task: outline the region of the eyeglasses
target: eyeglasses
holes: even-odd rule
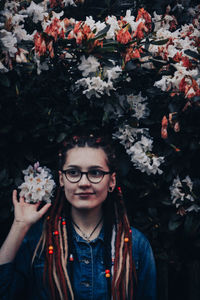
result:
[[[85,174],[88,180],[92,183],[96,184],[100,182],[101,182],[105,175],[110,174],[113,172],[108,172],[97,169],[93,169],[88,171],[89,172],[83,172],[78,169],[68,169],[66,170],[62,170],[62,173],[64,173],[67,180],[72,183],[76,183],[80,181],[83,175]]]

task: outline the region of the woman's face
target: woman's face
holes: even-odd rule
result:
[[[100,208],[107,196],[109,187],[110,188],[114,189],[116,184],[116,173],[108,174],[103,177],[102,181],[96,184],[90,182],[84,173],[81,179],[78,183],[72,183],[68,181],[63,173],[59,172],[60,185],[64,187],[65,194],[67,199],[73,208],[81,210],[85,209],[90,210]],[[94,168],[99,170],[106,171],[110,171],[107,162],[107,156],[103,149],[99,148],[83,147],[75,147],[67,152],[67,155],[63,170],[73,169],[83,171],[81,172],[86,172]]]

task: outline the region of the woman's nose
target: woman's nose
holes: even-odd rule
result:
[[[91,185],[90,181],[88,179],[86,174],[82,174],[82,176],[79,182],[78,181],[79,186],[87,186]]]

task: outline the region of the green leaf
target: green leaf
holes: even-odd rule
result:
[[[89,39],[91,40],[89,41],[99,39],[105,36],[108,31],[109,31],[110,27],[109,23],[104,29],[99,32],[98,33],[93,39]]]
[[[5,87],[10,87],[10,81],[6,75],[2,74],[0,76],[0,83]]]
[[[166,44],[169,40],[170,39],[165,39],[161,40],[154,40],[148,41],[151,43],[149,44],[158,45],[162,45]]]
[[[168,227],[170,231],[174,231],[178,228],[180,227],[184,220],[184,218],[179,215],[175,214],[173,215],[172,216],[170,220],[169,219]]]
[[[193,58],[200,60],[200,55],[197,53],[193,51],[188,49],[189,50],[185,50],[184,53],[192,57]]]
[[[8,178],[7,170],[5,169],[3,169],[0,173],[0,182],[4,181],[7,177]]]
[[[196,102],[200,101],[200,96],[197,96],[190,98],[190,100]]]
[[[62,142],[65,138],[67,135],[67,134],[63,132],[61,133],[60,133],[56,140],[58,143]]]

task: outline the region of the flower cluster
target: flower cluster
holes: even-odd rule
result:
[[[160,81],[155,82],[155,86],[165,91],[170,91],[172,95],[183,93],[186,98],[190,99],[196,96],[200,96],[200,82],[199,78],[198,60],[194,57],[198,52],[200,38],[199,27],[199,6],[190,11],[193,18],[192,24],[184,25],[177,29],[177,21],[170,11],[170,6],[168,6],[165,15],[158,15],[154,12],[153,19],[149,13],[142,8],[139,10],[136,18],[132,15],[130,10],[127,10],[126,15],[122,16],[118,19],[112,15],[106,17],[104,21],[94,21],[91,16],[87,17],[85,21],[78,21],[72,18],[70,19],[64,17],[64,12],[57,13],[52,9],[57,6],[64,7],[68,5],[75,5],[73,0],[66,0],[64,1],[42,1],[38,4],[32,1],[24,7],[20,3],[13,1],[6,1],[5,7],[1,14],[4,23],[1,23],[0,35],[1,39],[1,52],[0,71],[5,72],[13,68],[13,63],[26,63],[32,60],[36,65],[39,73],[43,70],[47,70],[52,60],[55,56],[59,59],[75,59],[77,62],[77,68],[82,71],[82,78],[76,81],[77,86],[85,88],[83,92],[89,98],[93,95],[100,97],[104,94],[109,94],[110,91],[115,89],[114,83],[125,66],[130,60],[137,59],[141,62],[143,67],[155,68],[151,61],[148,63],[144,61],[151,59],[150,54],[155,59],[162,58],[165,63],[163,67],[167,71],[171,65],[175,70],[174,75],[163,75]],[[109,69],[104,68],[102,62],[102,53],[116,53],[116,55],[121,58]],[[26,30],[25,23],[28,18],[32,19],[33,23],[37,24],[41,24],[42,29],[41,33],[35,30],[30,35]],[[32,42],[32,46],[28,49],[24,49],[20,44],[27,41]],[[147,56],[145,47],[146,36],[150,43]],[[60,39],[66,42],[59,44]],[[89,65],[88,71],[84,68]],[[153,25],[154,23],[154,31],[152,32]],[[87,56],[82,56],[83,52]],[[99,94],[96,89],[100,89]],[[33,45],[35,54],[33,54]]]
[[[152,17],[143,7],[139,9],[136,16],[132,15],[131,10],[127,10],[124,16],[117,17],[109,14],[105,19],[95,21],[92,16],[87,16],[85,20],[78,20],[66,17],[64,8],[69,5],[73,6],[82,1],[62,0],[48,0],[41,1],[37,4],[33,1],[16,2],[8,0],[1,13],[0,34],[1,42],[0,47],[0,72],[5,73],[19,65],[32,64],[37,70],[38,74],[60,64],[64,69],[64,73],[69,84],[66,89],[76,93],[78,101],[84,95],[87,99],[91,99],[90,105],[93,99],[101,98],[106,102],[104,106],[105,114],[113,113],[111,119],[116,119],[115,126],[118,131],[112,135],[121,141],[135,166],[143,172],[150,174],[163,174],[159,164],[164,163],[164,157],[155,155],[153,151],[153,139],[146,128],[140,124],[152,113],[147,105],[148,98],[142,98],[141,93],[134,95],[136,88],[132,79],[131,67],[145,69],[156,69],[157,75],[152,85],[171,95],[183,95],[187,102],[182,112],[192,103],[199,105],[200,90],[199,67],[199,56],[198,51],[200,38],[199,27],[199,5],[189,11],[193,20],[191,24],[179,26],[176,19],[173,15],[169,5],[164,15],[158,15],[155,11]],[[175,133],[180,132],[179,115],[177,111],[170,111],[169,117],[165,113],[160,119],[161,127],[161,138],[168,139],[170,126]],[[123,112],[120,102],[127,101]],[[27,25],[31,19],[32,31]],[[128,121],[129,116],[134,120],[133,124]],[[125,83],[129,85],[129,91],[126,90]],[[128,119],[122,124],[120,119]],[[158,75],[160,74],[162,79],[158,80]]]
[[[149,50],[154,58],[161,57],[167,64],[163,66],[164,70],[169,70],[169,66],[173,66],[175,70],[173,74],[162,76],[161,80],[157,81],[154,85],[164,91],[170,91],[172,97],[177,94],[183,94],[185,98],[190,99],[196,96],[200,96],[199,64],[198,55],[198,49],[200,40],[199,23],[199,18],[196,17],[199,15],[199,6],[197,6],[195,15],[193,20],[193,24],[182,25],[181,28],[176,29],[177,25],[177,22],[175,18],[167,13],[163,16],[155,14],[153,20],[156,25],[154,33],[157,41],[165,39],[168,41],[163,45],[158,45],[150,44]]]
[[[26,202],[30,203],[35,203],[40,201],[51,202],[51,198],[55,184],[49,169],[46,167],[40,167],[39,162],[38,162],[33,165],[32,167],[31,164],[27,169],[23,171],[24,177],[24,182],[18,187],[21,191],[20,192],[20,197],[24,197]]]
[[[118,132],[114,133],[112,137],[119,139],[121,144],[125,147],[126,151],[130,156],[134,166],[142,172],[146,172],[148,176],[149,175],[159,173],[157,174],[162,174],[163,172],[159,167],[164,161],[164,157],[157,156],[152,152],[153,146],[153,139],[149,135],[148,129],[142,129],[130,127],[129,125],[125,125],[119,128]]]
[[[172,185],[170,186],[170,190],[172,202],[178,209],[178,214],[183,215],[187,212],[193,211],[197,212],[200,210],[200,206],[197,195],[194,192],[194,184],[189,176],[186,176],[182,181],[178,175],[173,181]]]

